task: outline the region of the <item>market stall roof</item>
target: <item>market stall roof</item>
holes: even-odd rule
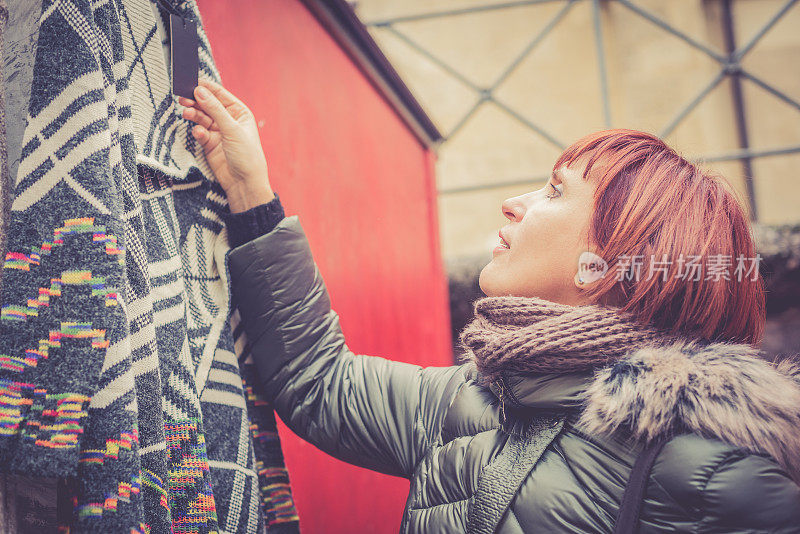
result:
[[[428,147],[435,148],[444,138],[385,56],[346,0],[302,0],[305,5],[351,58],[420,140]]]

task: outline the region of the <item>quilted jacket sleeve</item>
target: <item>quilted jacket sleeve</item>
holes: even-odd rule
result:
[[[643,533],[664,532],[665,525],[676,531],[711,533],[763,533],[800,534],[800,488],[780,466],[769,456],[753,453],[718,440],[694,434],[685,434],[674,438],[667,444],[656,463],[642,514]]]
[[[234,249],[229,256],[234,298],[238,306],[259,375],[261,392],[271,401],[282,420],[298,435],[324,451],[344,461],[388,474],[410,477],[429,444],[438,436],[446,410],[464,379],[463,367],[422,367],[383,358],[353,354],[345,343],[336,313],[331,310],[328,295],[297,217],[287,217],[271,232]]]
[[[711,471],[702,489],[703,508],[705,512],[695,526],[696,532],[743,532],[800,533],[800,489],[774,461],[763,456],[738,450],[728,455]]]

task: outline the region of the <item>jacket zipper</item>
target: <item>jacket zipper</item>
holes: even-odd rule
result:
[[[504,426],[506,421],[505,406],[504,383],[502,377],[498,381],[499,394],[500,406],[500,418],[501,426]]]
[[[523,406],[515,396],[510,388],[506,384],[502,375],[497,382],[499,391],[500,409],[500,421],[502,426],[505,427],[507,420],[505,404],[507,397],[513,406],[519,407]]]
[[[504,377],[500,378],[502,384],[506,387],[504,389],[509,397],[513,406],[520,408],[525,407],[516,397],[511,388],[505,386]]]

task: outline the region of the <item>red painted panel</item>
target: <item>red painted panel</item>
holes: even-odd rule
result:
[[[439,252],[434,185],[434,155],[423,147],[393,110],[299,0],[199,0],[201,12],[224,83],[250,106],[261,126],[261,137],[268,159],[271,179],[290,215],[299,213],[352,350],[427,365],[451,365],[445,280]],[[336,461],[296,437],[281,424],[280,431],[304,533],[397,532],[409,483]]]

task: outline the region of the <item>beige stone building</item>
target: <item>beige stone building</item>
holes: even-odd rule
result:
[[[503,220],[499,207],[503,199],[540,187],[562,149],[583,134],[608,127],[634,128],[660,134],[689,158],[696,159],[727,177],[740,193],[744,205],[754,204],[758,221],[769,224],[800,223],[800,29],[800,2],[777,0],[359,0],[353,3],[360,18],[444,135],[437,164],[442,247],[445,258],[489,254]]]

